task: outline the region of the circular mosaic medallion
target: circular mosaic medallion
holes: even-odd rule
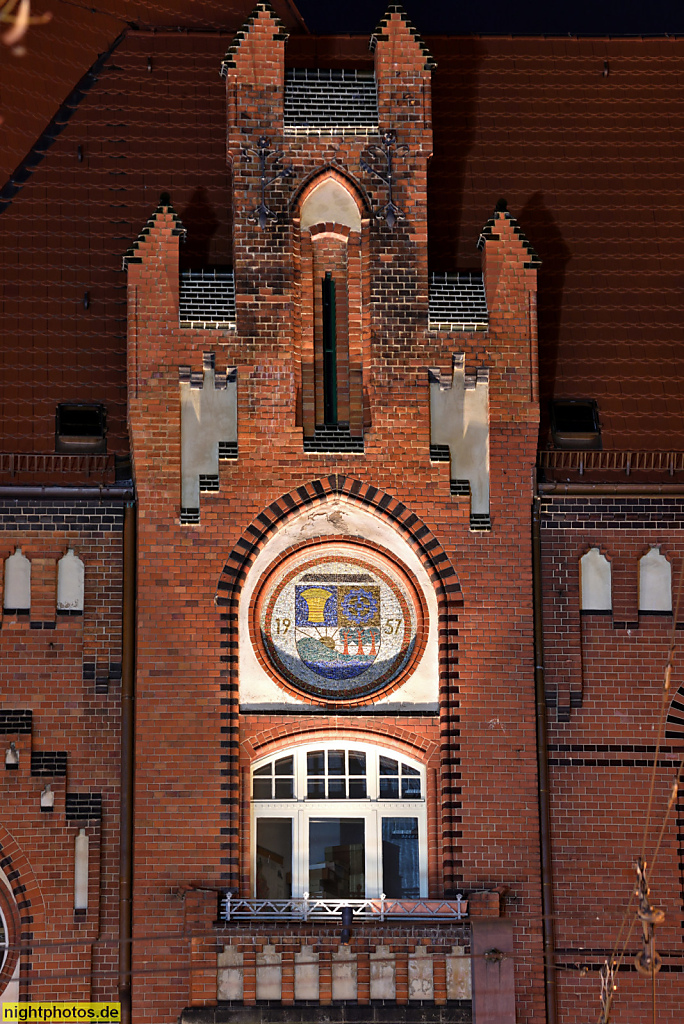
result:
[[[359,549],[327,546],[313,557],[310,549],[289,560],[268,578],[257,602],[258,631],[268,659],[279,674],[292,685],[308,694],[325,699],[344,700],[375,693],[393,681],[406,668],[414,651],[419,623],[420,605],[412,584],[396,567],[378,555],[359,556]]]

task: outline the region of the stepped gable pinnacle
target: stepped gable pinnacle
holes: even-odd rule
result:
[[[235,68],[235,56],[245,38],[261,13],[269,13],[278,30],[273,39],[280,40],[287,40],[289,36],[288,30],[271,5],[267,0],[260,0],[253,9],[250,15],[245,21],[235,35],[231,44],[227,50],[220,66],[220,77],[225,78],[229,68]]]
[[[174,224],[171,234],[185,239],[186,231],[171,202],[168,192],[161,192],[159,204],[131,247],[127,250],[123,258],[123,269],[125,270],[130,263],[142,263],[142,257],[136,254],[140,245],[146,241],[152,229],[156,225],[157,215],[168,213],[172,215]]]
[[[505,219],[510,222],[512,230],[518,237],[521,244],[529,256],[529,261],[525,262],[525,268],[536,268],[541,266],[542,262],[539,256],[520,227],[517,221],[507,210],[507,203],[504,198],[497,201],[493,216],[486,223],[479,237],[477,245],[478,250],[482,250],[486,241],[490,240],[498,240],[501,236],[493,231],[498,220]]]
[[[386,29],[392,14],[398,14],[417,43],[425,59],[424,70],[431,71],[437,69],[437,64],[420,35],[401,4],[391,3],[387,8],[382,18],[370,38],[369,45],[370,52],[374,52],[378,40],[387,39]]]

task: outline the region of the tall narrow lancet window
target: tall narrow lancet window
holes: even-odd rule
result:
[[[367,323],[369,299],[365,292],[363,266],[368,244],[368,220],[361,217],[362,204],[352,185],[336,173],[325,175],[307,187],[300,205],[295,250],[295,268],[299,286],[300,390],[299,410],[306,451],[363,451],[364,421],[363,365],[368,356],[369,332]]]
[[[337,426],[338,420],[336,320],[336,303],[335,284],[331,272],[327,271],[322,281],[322,302],[323,366],[324,414],[324,426]]]

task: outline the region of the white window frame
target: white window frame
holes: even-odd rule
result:
[[[257,817],[292,818],[292,898],[302,898],[309,888],[309,820],[325,818],[360,818],[364,820],[366,898],[379,898],[382,893],[382,817],[409,817],[418,819],[419,873],[420,898],[428,897],[428,870],[426,772],[424,765],[395,749],[346,739],[314,742],[277,751],[255,761],[251,766],[250,789],[254,771],[270,762],[290,756],[294,757],[294,798],[273,800],[251,799],[250,862],[253,894],[256,898],[256,843]],[[366,755],[367,798],[361,799],[307,798],[307,753],[324,750],[363,751]],[[380,756],[390,757],[417,770],[421,781],[421,799],[379,799],[379,760]]]

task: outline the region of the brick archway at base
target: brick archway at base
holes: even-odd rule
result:
[[[238,704],[238,613],[242,588],[252,565],[266,542],[288,522],[305,510],[336,495],[384,520],[407,542],[422,563],[435,589],[438,605],[440,728],[442,739],[442,830],[444,849],[444,877],[447,890],[455,886],[458,860],[456,816],[460,809],[455,776],[458,771],[458,614],[463,602],[459,579],[443,547],[424,523],[399,500],[371,485],[343,475],[333,475],[304,484],[275,500],[256,517],[243,533],[230,554],[219,579],[216,601],[221,619],[222,677],[222,785],[227,821],[222,822],[221,832],[223,879],[229,887],[237,887],[239,876],[239,810],[240,806]]]

